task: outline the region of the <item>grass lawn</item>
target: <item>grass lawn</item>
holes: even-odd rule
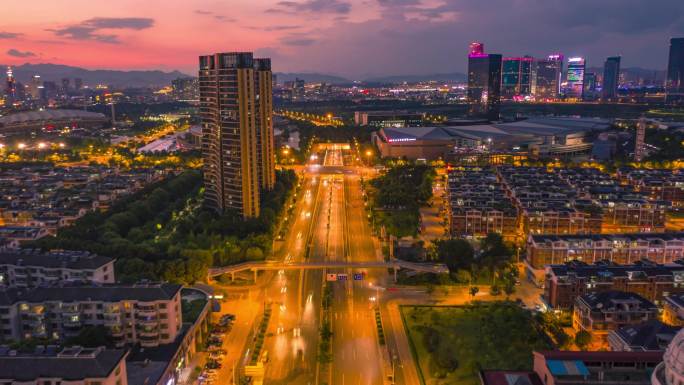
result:
[[[418,358],[420,369],[427,385],[445,385],[450,384],[475,385],[479,384],[478,371],[482,369],[497,369],[528,370],[532,368],[532,350],[551,349],[551,343],[537,327],[531,313],[510,302],[483,302],[457,307],[403,306],[401,310],[411,343]]]

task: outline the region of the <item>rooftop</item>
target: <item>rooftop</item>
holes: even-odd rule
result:
[[[63,302],[79,302],[83,301],[98,302],[115,302],[125,300],[135,300],[147,302],[172,299],[181,289],[183,285],[163,283],[165,284],[133,285],[71,286],[51,287],[41,287],[30,289],[22,289],[12,288],[0,290],[0,305],[10,305],[19,302],[37,303],[54,301]]]
[[[4,116],[0,116],[0,126],[46,121],[55,120],[82,119],[94,119],[107,120],[106,116],[100,113],[90,112],[81,110],[59,109],[54,110],[32,111],[20,112]]]
[[[630,346],[632,350],[655,351],[664,351],[669,343],[670,343],[681,327],[667,325],[657,320],[651,320],[644,323],[623,327],[613,332],[625,343]]]
[[[89,378],[106,378],[126,356],[126,350],[113,350],[101,348],[89,349],[77,347],[67,348],[58,353],[51,351],[40,351],[30,354],[18,353],[5,347],[0,347],[0,378],[18,381],[34,381],[40,378],[50,378],[74,381]]]
[[[112,258],[91,254],[87,252],[75,251],[43,252],[36,250],[18,250],[14,251],[6,251],[0,252],[0,265],[36,266],[48,268],[88,269],[96,269],[105,265],[113,261]]]

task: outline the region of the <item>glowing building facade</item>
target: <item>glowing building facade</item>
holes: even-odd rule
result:
[[[584,92],[584,85],[586,65],[585,59],[581,57],[572,57],[568,59],[567,77],[566,98],[574,100],[582,100]]]
[[[503,98],[508,99],[523,99],[533,95],[536,82],[534,59],[528,56],[523,57],[513,57],[503,58],[502,65],[502,88],[501,93]]]
[[[273,146],[270,59],[254,59],[252,53],[238,52],[236,53],[220,53],[200,57],[199,85],[200,91],[200,113],[202,121],[202,147],[204,163],[205,193],[205,203],[218,212],[236,211],[246,218],[258,217],[260,212],[259,192],[263,188],[269,189],[275,183]]]
[[[481,114],[492,120],[498,120],[499,116],[501,95],[501,78],[502,56],[498,54],[488,54],[484,53],[484,47],[482,43],[470,43],[470,51],[468,59],[468,86],[467,97],[470,104],[471,102],[471,113],[475,115]]]
[[[535,69],[536,83],[533,92],[536,100],[545,101],[553,101],[558,99],[560,95],[560,90],[563,67],[563,55],[556,54],[548,56],[546,59],[540,59],[536,61]]]

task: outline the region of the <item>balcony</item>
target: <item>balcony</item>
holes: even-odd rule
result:
[[[136,314],[136,321],[137,323],[146,324],[154,324],[158,323],[159,317],[155,314],[156,315],[145,316],[140,314]]]

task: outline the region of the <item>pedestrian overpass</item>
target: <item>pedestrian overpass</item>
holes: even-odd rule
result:
[[[394,273],[394,279],[396,280],[398,270],[403,269],[426,273],[445,274],[449,272],[448,268],[445,264],[422,263],[418,263],[394,259],[390,261],[347,262],[343,261],[290,262],[270,261],[251,261],[223,267],[210,268],[208,274],[210,278],[226,274],[230,274],[233,281],[236,273],[249,270],[253,271],[256,279],[256,275],[260,271],[287,270],[313,270],[336,269],[392,269]]]

